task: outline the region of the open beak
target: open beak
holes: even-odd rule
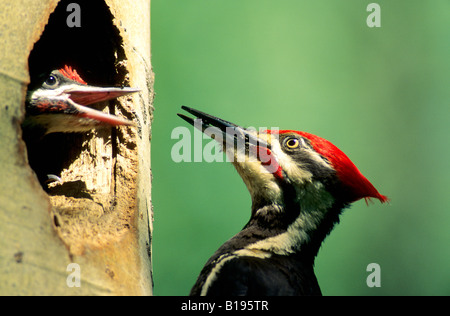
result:
[[[182,114],[177,114],[185,121],[197,128],[223,145],[227,152],[232,152],[234,157],[233,163],[245,162],[239,159],[241,152],[244,156],[246,161],[259,161],[271,173],[282,178],[281,170],[276,155],[272,152],[270,143],[258,136],[257,131],[251,131],[228,121],[218,118],[197,110],[182,105],[182,109],[195,116],[195,119]]]
[[[140,91],[139,89],[127,88],[107,88],[87,86],[77,86],[73,85],[63,90],[56,89],[54,90],[49,89],[40,94],[27,94],[26,115],[23,125],[26,128],[38,128],[43,129],[45,134],[57,132],[82,132],[103,126],[118,126],[122,125],[133,126],[137,125],[132,121],[88,107],[87,105],[108,100],[132,93]]]
[[[64,91],[72,102],[69,104],[74,108],[76,116],[90,119],[113,126],[124,125],[135,125],[134,122],[112,115],[87,107],[87,105],[109,100],[140,91],[140,89],[130,88],[126,87],[122,88],[112,87],[114,88],[107,88],[91,86],[75,86],[77,87],[70,88]]]

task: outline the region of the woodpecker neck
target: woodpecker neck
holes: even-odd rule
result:
[[[301,193],[297,192],[296,187],[286,184],[281,191],[283,192],[283,203],[272,204],[261,201],[253,201],[252,217],[242,231],[232,238],[219,249],[217,253],[236,252],[241,255],[250,255],[264,257],[275,255],[294,256],[312,265],[322,242],[331,231],[335,224],[339,222],[339,216],[346,205],[340,203],[336,203],[330,194],[318,184],[309,183],[311,187],[305,186]]]
[[[252,196],[253,203],[251,219],[239,233],[223,244],[207,262],[191,292],[191,295],[206,295],[220,274],[222,269],[227,263],[240,258],[245,261],[254,258],[258,260],[262,259],[266,262],[271,262],[277,266],[282,262],[281,267],[291,267],[290,273],[303,280],[302,286],[306,287],[298,293],[320,294],[320,289],[314,276],[313,267],[315,258],[322,242],[339,220],[339,216],[346,204],[334,200],[331,194],[327,192],[321,183],[310,182],[301,188],[288,182],[280,183],[281,197],[275,201],[269,202],[261,195]]]
[[[273,236],[263,238],[245,247],[248,249],[266,251],[277,255],[290,256],[294,256],[299,258],[304,262],[312,265],[320,247],[326,236],[330,233],[334,226],[339,220],[340,209],[331,209],[327,210],[299,210],[298,216],[288,225],[285,230]],[[252,220],[247,227],[257,226],[261,230],[261,224],[264,225],[264,220]],[[262,213],[269,211],[270,207],[266,207],[257,211]]]

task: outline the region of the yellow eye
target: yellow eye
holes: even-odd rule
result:
[[[300,144],[299,140],[295,138],[292,138],[288,139],[285,143],[285,144],[288,148],[293,149],[298,148]]]

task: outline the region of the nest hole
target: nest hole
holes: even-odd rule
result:
[[[44,73],[62,68],[66,65],[73,67],[88,84],[99,86],[120,86],[125,84],[127,72],[122,62],[126,58],[122,46],[122,39],[117,28],[113,23],[113,17],[104,1],[98,1],[80,0],[76,2],[77,7],[73,7],[73,1],[67,0],[62,0],[51,15],[43,33],[31,52],[29,58],[29,70],[31,81]],[[86,133],[55,133],[37,137],[24,137],[28,152],[29,164],[36,173],[43,188],[47,191],[48,174],[59,176],[64,169],[68,168],[86,147],[92,137],[105,137],[104,143],[108,142],[108,138],[114,139],[115,128],[99,134],[96,130]],[[98,109],[109,107],[110,113],[114,114],[115,100],[92,106]],[[74,25],[74,19],[79,23]]]
[[[24,138],[27,148],[29,164],[36,174],[43,188],[49,196],[53,206],[52,215],[54,226],[62,239],[75,250],[71,253],[81,253],[85,243],[100,245],[105,242],[92,235],[101,230],[103,238],[108,238],[108,231],[114,235],[121,234],[128,224],[129,216],[125,214],[114,214],[116,194],[114,187],[104,188],[93,187],[85,184],[83,178],[100,166],[83,166],[81,174],[77,175],[77,179],[70,182],[65,182],[55,187],[49,187],[48,175],[59,177],[84,155],[90,155],[94,158],[97,154],[107,156],[100,158],[110,161],[113,166],[120,136],[116,128],[106,128],[83,133],[54,133],[43,136],[29,135],[24,131]],[[123,41],[118,28],[113,24],[114,18],[104,1],[77,0],[75,10],[79,10],[79,27],[68,22],[74,11],[71,0],[62,0],[51,15],[43,33],[34,46],[29,57],[29,70],[32,87],[33,79],[43,74],[62,68],[66,65],[73,67],[88,85],[103,86],[128,86],[125,53],[123,49]],[[92,106],[96,108],[109,107],[109,113],[113,114],[118,101],[113,100]],[[109,149],[101,153],[96,152],[103,145]],[[115,177],[115,170],[111,168],[111,177]],[[95,165],[95,158],[91,162]],[[119,217],[124,220],[115,220]],[[91,212],[85,210],[96,210]]]

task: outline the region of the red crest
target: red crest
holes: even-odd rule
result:
[[[80,76],[76,71],[75,69],[74,69],[70,66],[65,65],[64,68],[59,69],[59,72],[64,76],[67,78],[82,84],[87,85],[87,84]]]
[[[296,133],[309,140],[310,140],[312,146],[315,151],[326,158],[331,164],[335,170],[340,180],[347,189],[348,197],[351,202],[364,198],[366,202],[372,198],[377,198],[383,203],[390,200],[385,196],[380,194],[377,190],[369,181],[358,169],[345,153],[343,152],[329,141],[325,139],[309,133],[289,130],[284,130],[279,132],[279,134],[287,133],[289,132]]]

